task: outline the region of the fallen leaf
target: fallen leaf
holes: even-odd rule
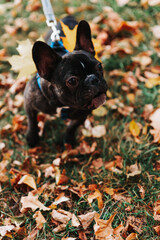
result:
[[[116,1],[119,7],[120,6],[121,7],[127,4],[130,0],[116,0]]]
[[[37,229],[33,229],[29,234],[28,236],[23,239],[24,240],[32,240],[30,239],[34,240],[35,239],[37,235],[39,230]]]
[[[23,213],[25,212],[27,208],[31,208],[33,211],[37,209],[39,209],[44,211],[48,211],[51,209],[49,208],[44,206],[38,199],[38,195],[36,196],[35,196],[30,192],[29,192],[28,196],[24,197],[22,197],[20,203],[21,201],[22,207],[20,211]]]
[[[78,219],[75,215],[75,214],[72,215],[72,219],[71,223],[73,227],[79,227],[80,225],[80,223]]]
[[[160,5],[160,0],[148,0],[148,4],[151,6],[153,6]]]
[[[152,104],[146,104],[144,107],[144,112],[143,110],[142,117],[146,120],[148,120],[151,113],[153,112],[154,108]]]
[[[87,199],[90,205],[92,203],[94,199],[97,199],[98,203],[98,208],[101,209],[103,208],[103,202],[102,195],[98,189],[96,189],[94,193],[89,194],[89,195]]]
[[[61,193],[55,200],[52,204],[53,205],[57,205],[63,202],[66,202],[70,200],[69,198],[64,196],[64,193]]]
[[[155,226],[154,229],[158,235],[159,237],[160,235],[160,226]]]
[[[144,199],[145,195],[145,190],[140,184],[136,185],[138,186],[141,198]]]
[[[132,233],[125,239],[128,240],[132,240],[137,239],[137,234],[136,233]]]
[[[25,184],[36,190],[37,188],[36,183],[33,177],[29,175],[24,175],[20,180],[18,183],[19,184]]]
[[[92,128],[92,136],[96,138],[100,138],[105,135],[106,135],[106,129],[104,125],[98,125]]]
[[[155,216],[153,216],[156,221],[160,221],[160,200],[157,200],[154,204],[154,209],[153,207],[154,215]]]
[[[145,67],[151,64],[152,62],[152,58],[150,56],[151,53],[149,52],[142,52],[137,55],[133,57],[132,56],[132,61],[136,63],[137,63],[143,67]]]
[[[122,224],[118,229],[113,229],[112,227],[112,223],[116,214],[116,213],[110,216],[111,217],[107,220],[100,219],[99,214],[96,213],[95,216],[95,220],[96,224],[94,225],[94,229],[95,235],[97,240],[115,240],[115,239],[119,240],[123,240],[123,239],[120,235],[120,230],[121,232],[123,228]]]
[[[55,228],[53,230],[54,233],[58,233],[64,231],[66,228],[66,224],[60,224]]]
[[[139,167],[137,163],[134,164],[127,167],[127,172],[131,172],[127,174],[127,178],[136,176],[141,174],[141,168],[139,164]]]
[[[100,107],[92,111],[93,115],[100,117],[102,117],[106,115],[107,113],[107,111],[105,107],[103,106]]]
[[[92,161],[92,166],[93,166],[97,169],[101,168],[103,165],[103,159],[101,158],[99,158]]]
[[[115,192],[116,190],[116,189],[105,187],[105,189],[103,191],[112,196]]]
[[[87,229],[89,225],[90,225],[93,220],[96,213],[95,210],[94,212],[90,212],[86,214],[80,215],[78,215],[78,219],[79,219],[84,229]]]
[[[0,234],[3,238],[7,233],[7,232],[11,232],[15,227],[14,225],[8,225],[6,226],[0,226]]]
[[[131,133],[134,137],[138,137],[140,133],[140,128],[138,124],[133,120],[132,120],[129,125],[129,129]]]
[[[68,222],[71,218],[71,217],[61,213],[56,210],[53,210],[51,216],[52,214],[52,218],[55,220],[64,224],[68,223]]]
[[[150,116],[149,119],[151,122],[151,124],[150,125],[154,128],[150,130],[150,132],[153,136],[154,140],[153,138],[153,142],[159,142],[160,140],[160,108],[156,109]]]
[[[40,211],[36,211],[36,212],[33,216],[33,217],[36,221],[37,225],[36,228],[40,230],[41,229],[43,228],[44,223],[46,223],[46,221],[41,212]]]
[[[151,29],[154,36],[155,37],[158,39],[160,39],[160,25],[157,25],[151,28]]]

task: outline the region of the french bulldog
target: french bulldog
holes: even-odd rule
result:
[[[89,24],[84,20],[79,22],[77,29],[76,43],[74,51],[62,54],[49,46],[48,44],[40,41],[35,42],[32,51],[32,56],[38,72],[41,84],[41,87],[39,87],[36,79],[37,75],[27,83],[24,93],[24,105],[28,120],[27,141],[30,147],[36,146],[39,140],[37,117],[38,112],[42,112],[51,115],[56,113],[56,109],[60,107],[68,107],[68,109],[64,109],[62,113],[66,118],[71,119],[70,125],[67,128],[64,141],[74,146],[75,141],[76,131],[79,126],[84,123],[88,115],[92,110],[97,108],[105,102],[106,98],[107,84],[103,76],[103,70],[102,65],[95,57],[95,52],[91,36],[91,30]]]

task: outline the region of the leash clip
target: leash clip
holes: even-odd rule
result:
[[[60,35],[60,30],[57,30],[56,26],[57,24],[56,20],[52,21],[46,20],[46,22],[49,28],[50,26],[52,30],[51,39],[53,42],[58,41],[60,40],[60,36],[59,33]]]
[[[51,27],[53,32],[51,36],[52,41],[58,41],[60,40],[60,36],[59,35],[60,31],[56,29],[57,24],[53,9],[51,4],[50,0],[41,0],[43,8],[44,13],[46,18],[46,22],[49,27]]]

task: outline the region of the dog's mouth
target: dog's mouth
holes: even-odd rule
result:
[[[93,98],[91,102],[88,106],[88,109],[91,110],[95,109],[99,107],[105,103],[106,101],[106,94],[104,93],[100,93],[98,94]]]

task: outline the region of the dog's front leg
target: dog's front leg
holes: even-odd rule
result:
[[[26,111],[28,120],[28,127],[26,136],[28,144],[31,147],[35,147],[37,144],[39,140],[39,138],[38,131],[39,133],[37,118],[37,114],[38,112],[29,107],[26,107]]]
[[[88,115],[92,111],[88,111],[73,109],[63,109],[61,113],[61,116],[64,117],[71,119],[71,123],[70,124],[67,128],[65,138],[65,143],[68,143],[72,145],[73,147],[75,144],[75,139],[76,131],[79,126],[83,124],[86,119]]]
[[[65,143],[72,144],[70,145],[74,146],[76,141],[76,136],[75,138],[76,134],[76,131],[79,126],[83,124],[86,119],[87,116],[84,117],[76,120],[71,120],[71,122],[67,128],[65,138]]]

